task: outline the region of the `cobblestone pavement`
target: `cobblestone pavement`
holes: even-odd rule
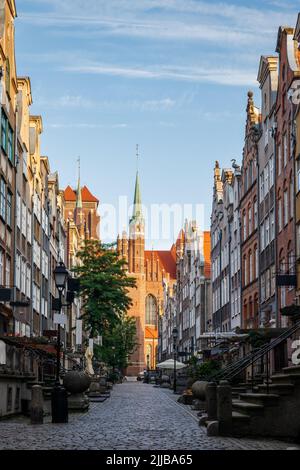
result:
[[[47,421],[43,426],[31,426],[26,418],[19,418],[11,420],[0,421],[0,449],[39,450],[54,449],[59,450],[64,449],[117,450],[244,450],[276,450],[294,448],[293,444],[272,440],[207,437],[205,429],[199,427],[195,412],[188,407],[176,403],[176,396],[169,390],[164,390],[145,384],[128,382],[123,384],[115,386],[110,398],[106,402],[92,404],[88,413],[70,415],[69,424],[55,425]]]

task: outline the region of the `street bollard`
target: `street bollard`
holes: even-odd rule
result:
[[[68,396],[67,392],[65,388],[57,383],[53,389],[51,398],[52,418],[52,423],[68,423]]]
[[[221,436],[230,436],[232,433],[232,392],[231,387],[228,381],[221,381],[217,389],[217,416],[219,423],[219,432]]]
[[[206,392],[207,412],[207,418],[209,421],[213,421],[217,419],[217,388],[216,383],[212,382],[210,382],[207,387]]]
[[[43,410],[44,406],[43,391],[42,386],[38,385],[36,385],[32,387],[32,397],[30,407],[30,417],[31,423],[32,425],[39,424],[43,424],[44,408]]]

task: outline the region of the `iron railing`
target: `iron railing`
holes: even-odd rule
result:
[[[230,364],[225,368],[210,375],[203,377],[202,379],[213,382],[218,382],[221,380],[226,380],[231,381],[238,376],[248,368],[251,367],[251,375],[252,387],[253,389],[254,377],[254,365],[260,360],[266,358],[266,380],[267,390],[269,393],[270,361],[270,352],[294,335],[300,328],[300,321],[297,321],[296,323],[281,334],[271,342],[259,348],[253,350],[242,358]]]

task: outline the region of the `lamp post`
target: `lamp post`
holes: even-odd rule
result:
[[[173,386],[174,394],[175,394],[177,390],[176,377],[176,367],[177,351],[177,347],[178,331],[176,327],[175,327],[172,332],[173,340],[173,344],[174,362],[174,388]]]
[[[59,312],[61,315],[62,303],[62,295],[65,289],[68,277],[68,272],[63,262],[59,262],[61,263],[55,268],[54,273],[54,278],[55,282],[59,295]],[[56,381],[59,385],[60,369],[60,364],[61,342],[61,333],[60,324],[58,324],[57,344],[56,377]]]
[[[60,365],[61,343],[61,336],[60,323],[58,323],[57,326],[56,371],[56,383],[54,388],[52,392],[52,404],[52,423],[64,423],[68,422],[68,408],[67,393],[64,387],[60,383]],[[61,315],[62,305],[62,296],[66,286],[69,274],[63,262],[56,266],[56,267],[53,273],[55,282],[59,295],[59,312]]]

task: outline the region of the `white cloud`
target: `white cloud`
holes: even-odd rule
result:
[[[107,124],[89,123],[51,123],[45,126],[46,128],[59,129],[109,129],[126,128],[129,126],[128,125],[124,123],[108,125]]]
[[[69,28],[64,32],[69,35],[87,38],[99,35],[113,35],[137,37],[141,37],[151,39],[157,39],[206,41],[221,44],[225,43],[229,44],[233,47],[239,47],[244,44],[266,42],[274,32],[273,28],[264,29],[264,36],[258,36],[256,28],[251,28],[239,27],[232,25],[206,23],[202,20],[197,22],[193,20],[179,21],[169,20],[135,21],[133,20],[127,21],[117,18],[103,18],[49,15],[45,16],[37,14],[22,15],[22,20],[32,23],[36,25],[60,28]]]
[[[211,122],[228,119],[236,118],[237,116],[241,117],[242,120],[244,116],[243,113],[232,113],[232,111],[228,110],[224,110],[216,111],[214,110],[210,111],[200,110],[199,113],[200,119]]]
[[[79,95],[75,96],[69,95],[64,95],[52,100],[48,98],[38,97],[35,101],[35,106],[46,106],[50,108],[84,108],[89,109],[94,106],[94,101],[90,100]]]
[[[165,98],[163,99],[156,100],[134,101],[130,103],[129,103],[131,107],[139,109],[143,111],[151,111],[164,110],[168,110],[172,108],[176,105],[176,101],[173,100],[169,98]]]
[[[210,42],[228,43],[233,47],[250,43],[260,43],[270,40],[277,30],[280,24],[295,24],[295,13],[286,10],[276,11],[270,6],[260,8],[260,9],[222,2],[216,3],[194,0],[71,0],[59,1],[51,0],[52,11],[46,14],[36,13],[20,13],[20,21],[28,21],[36,25],[60,28],[67,28],[68,34],[90,37],[96,34],[115,35],[164,39],[204,40]],[[82,13],[89,11],[88,15]]]
[[[35,103],[35,107],[45,107],[53,109],[76,108],[93,109],[96,105],[98,109],[107,110],[131,109],[139,111],[149,111],[151,112],[169,110],[173,108],[177,105],[176,101],[168,97],[160,99],[118,101],[116,100],[99,101],[90,99],[86,97],[80,96],[64,95],[57,98],[45,98],[39,96]],[[178,105],[182,106],[186,103],[186,99],[181,96]],[[118,127],[124,127],[127,125],[123,124]]]
[[[76,73],[114,76],[133,79],[165,79],[181,81],[202,82],[207,82],[225,85],[240,86],[252,86],[256,84],[256,77],[254,72],[245,69],[215,68],[196,67],[156,66],[146,68],[125,66],[117,66],[105,64],[85,64],[80,65],[61,66],[61,70],[71,73]]]

